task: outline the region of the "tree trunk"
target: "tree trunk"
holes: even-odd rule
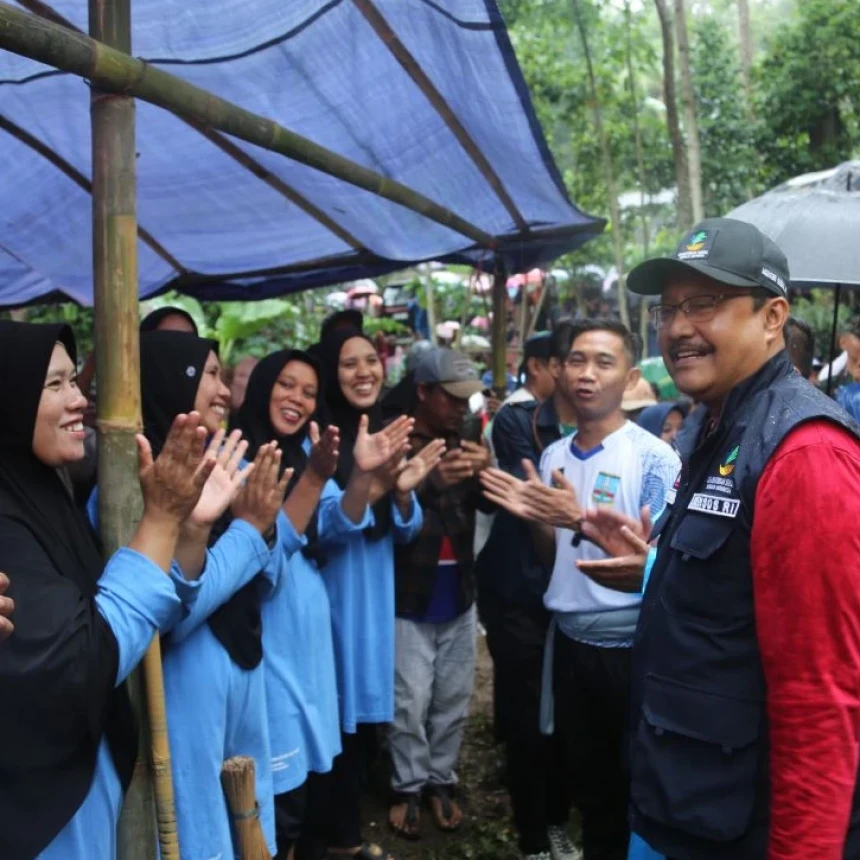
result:
[[[618,273],[618,299],[620,316],[623,323],[629,328],[630,322],[626,291],[623,239],[620,208],[618,200],[612,154],[608,138],[602,120],[601,105],[587,36],[587,32],[579,0],[572,0],[574,16],[581,40],[585,58],[595,125],[600,147],[609,202],[611,232],[616,266]]]
[[[667,124],[672,145],[675,168],[677,191],[677,214],[679,226],[683,229],[687,229],[693,225],[693,212],[690,188],[690,180],[685,141],[681,132],[678,116],[674,74],[674,42],[671,17],[665,0],[654,0],[660,21],[663,46],[663,68],[664,96]]]
[[[675,12],[675,25],[678,44],[683,109],[684,113],[693,220],[698,223],[704,218],[701,159],[701,153],[696,114],[696,104],[692,78],[688,32],[684,0],[674,0]]]
[[[629,0],[625,1],[626,62],[631,100],[631,116],[634,133],[637,179],[640,192],[640,214],[643,250],[643,255],[646,259],[649,255],[650,237],[650,229],[648,213],[646,209],[646,198],[644,152],[639,117],[640,106],[633,59],[632,42],[632,17]],[[648,357],[648,317],[644,298],[640,298],[640,336],[643,358]]]
[[[753,56],[749,4],[748,0],[738,0],[738,24],[741,67],[747,107],[750,117],[754,116],[752,93],[752,82],[751,73],[753,62]]]

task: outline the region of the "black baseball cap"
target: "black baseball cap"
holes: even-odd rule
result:
[[[547,362],[551,356],[551,351],[552,341],[550,332],[545,331],[534,334],[525,341],[522,358],[518,371],[518,377],[525,377],[527,361],[531,358],[537,358]]]
[[[670,275],[691,270],[701,273],[725,285],[744,288],[759,287],[784,298],[790,285],[790,274],[786,256],[776,244],[751,224],[731,218],[713,218],[703,221],[686,234],[671,257],[657,258],[646,261],[637,266],[628,274],[627,285],[632,292],[644,295],[659,295]]]
[[[420,354],[414,370],[414,383],[438,384],[453,397],[465,400],[484,389],[476,367],[463,353],[448,348],[434,347]]]

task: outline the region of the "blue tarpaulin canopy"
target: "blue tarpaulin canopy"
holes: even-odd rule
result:
[[[496,238],[495,249],[477,247],[473,239],[344,181],[242,141],[227,138],[225,147],[173,114],[143,102],[137,102],[137,174],[139,278],[141,298],[172,288],[206,299],[262,298],[385,272],[430,259],[472,262],[488,269],[501,261],[508,272],[530,269],[577,247],[603,230],[604,222],[581,212],[569,200],[538,123],[498,9],[492,0],[206,0],[133,0],[133,54],[245,108],[269,118],[335,152],[420,192]],[[13,53],[0,52],[0,305],[11,306],[61,296],[92,304],[89,89],[85,81]],[[81,0],[54,0],[50,7],[78,29],[87,30],[87,4]]]

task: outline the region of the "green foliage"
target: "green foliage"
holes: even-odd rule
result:
[[[805,0],[797,5],[798,16],[775,32],[757,69],[756,84],[757,147],[762,157],[762,178],[766,185],[775,185],[797,174],[828,168],[850,157],[860,141],[860,16],[856,0]]]
[[[791,311],[793,315],[810,325],[815,335],[815,347],[816,355],[824,360],[829,362],[833,322],[835,293],[833,290],[815,289],[810,291],[810,296],[796,299],[792,304]],[[852,309],[846,304],[843,296],[838,315],[837,337],[847,327],[852,315]],[[837,343],[837,356],[839,351]]]
[[[755,132],[743,99],[738,97],[743,87],[737,50],[724,24],[713,15],[695,19],[691,61],[693,67],[702,163],[704,207],[706,217],[721,216],[750,197],[750,192],[758,187],[760,169],[759,158],[755,148]]]

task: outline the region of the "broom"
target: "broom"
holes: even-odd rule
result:
[[[256,795],[254,760],[250,757],[236,756],[224,761],[221,772],[221,779],[235,829],[241,860],[272,860],[261,826]]]

